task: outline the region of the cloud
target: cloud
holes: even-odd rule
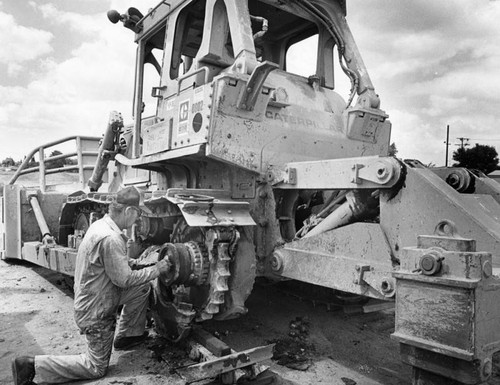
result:
[[[127,124],[131,121],[136,46],[133,33],[119,25],[113,25],[107,20],[105,12],[85,15],[73,12],[65,12],[51,4],[42,4],[32,1],[30,6],[41,14],[45,25],[63,26],[66,36],[55,36],[67,39],[70,35],[78,44],[73,46],[64,59],[57,61],[56,55],[41,59],[37,62],[36,75],[26,86],[0,87],[0,131],[8,140],[0,141],[0,159],[10,155],[19,160],[32,149],[44,143],[72,135],[85,135],[100,136],[106,128],[110,111],[115,110],[122,112]],[[124,12],[129,5],[120,0],[110,6]],[[150,0],[148,5],[156,5],[157,1]],[[146,13],[146,4],[140,5]],[[15,45],[21,40],[15,36]]]
[[[72,30],[85,35],[93,35],[101,29],[101,19],[104,15],[85,15],[73,12],[63,11],[59,10],[52,4],[39,4],[34,1],[30,1],[29,4],[32,8],[40,12],[43,18],[50,22],[51,24],[60,25],[64,25],[70,27]]]
[[[459,136],[472,137],[498,137],[497,130],[500,114],[498,110],[500,79],[500,52],[497,47],[500,36],[498,21],[500,17],[500,2],[457,0],[434,1],[430,0],[391,0],[377,1],[369,6],[363,0],[352,0],[348,5],[348,20],[376,89],[381,96],[382,104],[393,122],[392,141],[395,141],[400,155],[409,158],[419,158],[425,163],[434,162],[439,165],[444,163],[444,148],[443,141],[449,123],[452,139]]]
[[[480,138],[495,136],[500,115],[498,111],[500,79],[500,52],[496,46],[500,38],[500,2],[460,0],[374,0],[368,4],[363,0],[350,0],[348,4],[348,20],[375,87],[393,124],[393,137],[401,157],[421,159],[425,163],[444,164],[444,141],[447,123],[451,128],[451,138],[461,136]],[[0,142],[0,158],[12,155],[17,159],[41,143],[74,134],[101,135],[105,129],[109,112],[114,109],[122,112],[126,122],[131,122],[135,51],[132,32],[108,21],[104,12],[92,14],[92,1],[86,3],[85,15],[75,11],[67,12],[52,4],[31,1],[32,9],[38,12],[41,27],[34,29],[19,26],[12,16],[0,13],[0,42],[5,47],[4,40],[23,53],[0,51],[0,63],[10,64],[9,71],[13,75],[25,69],[26,60],[36,61],[36,76],[23,87],[0,87],[0,131],[7,139]],[[70,37],[65,57],[50,54],[55,40]],[[137,6],[137,0],[109,0],[109,7],[124,13],[129,6]],[[140,10],[144,13],[157,4],[157,0],[141,1]],[[56,36],[42,29],[50,27]],[[6,61],[9,55],[20,59]],[[69,36],[58,36],[60,30]]]
[[[51,33],[40,29],[24,27],[18,24],[12,15],[0,11],[0,45],[2,48],[0,51],[0,62],[7,65],[8,74],[12,76],[18,74],[22,69],[25,62],[33,60],[52,52],[51,42],[54,36]]]

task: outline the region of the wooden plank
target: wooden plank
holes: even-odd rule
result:
[[[192,337],[195,341],[199,343],[208,349],[212,353],[217,357],[225,356],[231,354],[231,348],[222,341],[217,338],[208,332],[201,328],[195,328],[192,332]]]

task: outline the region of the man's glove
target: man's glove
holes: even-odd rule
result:
[[[169,261],[168,257],[165,257],[165,258],[157,262],[156,266],[157,266],[160,272],[160,276],[159,278],[162,282],[165,285],[170,286],[175,280],[178,276],[178,271],[176,272],[177,268],[174,268],[174,264]]]
[[[172,265],[169,260],[168,257],[165,257],[165,258],[157,262],[156,265],[159,271],[161,276],[168,276],[171,269]]]

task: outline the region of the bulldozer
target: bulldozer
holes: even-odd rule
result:
[[[143,248],[137,264],[147,266],[167,256],[174,266],[171,275],[154,281],[150,306],[159,332],[175,342],[187,338],[195,325],[211,319],[224,320],[247,314],[245,303],[258,276],[274,281],[295,280],[349,294],[391,302],[395,305],[395,330],[392,336],[400,345],[401,360],[413,367],[413,384],[482,384],[492,376],[492,355],[500,349],[500,186],[482,174],[461,168],[427,168],[417,161],[404,161],[388,155],[391,127],[347,23],[346,0],[173,0],[163,1],[143,15],[137,8],[108,12],[108,19],[132,31],[137,45],[132,124],[125,126],[121,113],[112,111],[103,138],[74,136],[43,145],[31,152],[4,188],[1,199],[0,252],[3,259],[20,258],[72,276],[79,244],[89,225],[103,216],[120,187],[135,186],[141,191],[142,219],[128,230],[129,244]],[[290,51],[305,42],[314,48],[310,75],[295,74]],[[47,174],[74,171],[77,181],[69,185],[47,184]],[[65,142],[75,142],[77,150],[49,158],[45,156],[48,149]],[[46,168],[47,161],[76,157],[77,164],[54,169]],[[39,184],[27,187],[18,182],[19,176],[38,172]],[[340,79],[348,79],[350,93],[344,97],[336,90]],[[30,160],[37,155],[39,164],[30,167]]]

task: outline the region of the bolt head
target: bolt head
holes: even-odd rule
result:
[[[442,254],[435,250],[431,250],[425,254],[420,257],[419,263],[419,267],[424,275],[433,275],[437,273],[441,270],[443,257]]]

